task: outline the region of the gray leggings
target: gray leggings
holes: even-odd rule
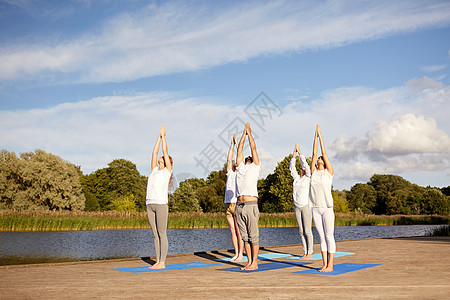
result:
[[[168,204],[147,204],[147,215],[154,237],[154,242],[156,257],[157,261],[165,262],[168,250],[167,228],[168,214]]]
[[[313,236],[311,227],[312,223],[312,215],[311,208],[307,205],[300,208],[295,206],[295,214],[298,225],[302,243],[304,255],[313,253]]]

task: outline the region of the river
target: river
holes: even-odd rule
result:
[[[100,230],[96,231],[55,231],[33,232],[0,232],[0,265],[23,264],[74,261],[98,260],[105,259],[154,256],[155,252],[151,230]],[[168,229],[169,254],[175,254],[221,250],[232,249],[229,229]],[[412,225],[398,226],[335,226],[335,241],[374,238],[380,238],[422,236],[439,225]],[[260,247],[301,244],[297,227],[287,228],[260,228]],[[313,226],[314,242],[320,242],[317,233]]]

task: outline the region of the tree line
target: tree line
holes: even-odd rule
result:
[[[2,149],[0,159],[0,209],[33,210],[79,210],[94,211],[103,210],[146,211],[145,201],[147,178],[139,173],[134,163],[124,159],[115,159],[106,167],[86,175],[81,172],[80,168],[54,155],[41,150],[17,155]],[[450,186],[442,188],[424,187],[411,183],[399,176],[374,174],[367,183],[358,183],[352,186],[350,190],[332,190],[335,212],[358,212],[368,214],[431,214],[448,215],[450,211]],[[225,165],[221,170],[213,171],[205,179],[191,178],[182,181],[177,189],[169,195],[169,211],[222,212],[226,181],[226,170]],[[258,181],[259,207],[261,212],[274,213],[295,211],[292,196],[292,179],[289,169],[291,154],[279,162],[272,173]],[[300,164],[297,159],[297,167],[300,171]]]

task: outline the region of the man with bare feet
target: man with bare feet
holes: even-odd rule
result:
[[[247,123],[238,145],[236,164],[238,165],[237,170],[237,204],[235,213],[237,222],[248,258],[248,263],[240,270],[258,270],[259,239],[259,231],[258,224],[259,216],[257,183],[260,170],[260,161],[258,156],[254,139],[251,133],[250,123]],[[246,137],[247,135],[251,151],[251,155],[244,159],[243,154],[243,148]]]

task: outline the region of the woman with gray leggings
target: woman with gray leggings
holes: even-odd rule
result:
[[[169,156],[165,136],[165,127],[162,126],[159,133],[158,138],[153,150],[151,163],[152,171],[148,179],[146,198],[147,215],[154,237],[154,242],[156,257],[156,263],[148,268],[150,269],[165,269],[165,262],[168,250],[167,228],[168,214],[168,187],[172,180],[172,171],[173,161],[171,157]],[[157,160],[160,144],[161,142],[163,155]]]
[[[311,208],[309,205],[309,195],[311,172],[310,166],[308,164],[305,157],[301,152],[297,142],[290,163],[290,172],[293,179],[293,195],[296,219],[298,224],[304,253],[301,259],[311,259],[313,252],[313,237],[311,225],[312,225],[312,215]],[[296,155],[298,154],[302,168],[300,174],[298,172],[296,168]]]

